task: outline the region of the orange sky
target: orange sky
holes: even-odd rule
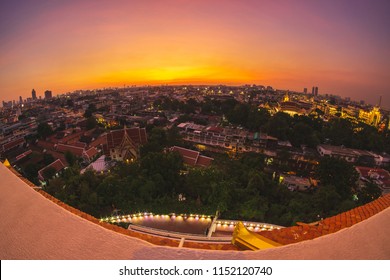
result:
[[[256,1],[252,0],[200,1],[179,0],[161,1],[146,0],[139,1],[38,1],[34,4],[14,1],[0,5],[0,99],[6,100],[30,97],[32,87],[42,96],[44,90],[49,89],[55,94],[81,89],[114,86],[171,83],[224,83],[231,84],[252,83],[270,85],[276,88],[296,90],[318,86],[320,93],[331,93],[358,99],[366,99],[374,104],[381,94],[385,103],[390,104],[389,83],[390,47],[389,33],[383,25],[390,22],[383,10],[390,5],[368,5],[369,1],[356,1],[355,8],[342,1],[315,3],[311,1]]]

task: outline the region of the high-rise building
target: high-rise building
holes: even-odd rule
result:
[[[52,92],[48,90],[47,89],[44,93],[45,97],[45,99],[51,99],[52,97]]]
[[[22,96],[20,96],[19,99],[19,104],[22,104],[23,102]]]
[[[318,87],[314,87],[313,85],[312,90],[312,95],[313,95],[317,96],[318,94]]]
[[[307,94],[307,88],[304,88],[303,92],[305,93],[303,94]]]
[[[36,94],[36,93],[35,89],[32,89],[32,99],[35,100],[37,99]]]

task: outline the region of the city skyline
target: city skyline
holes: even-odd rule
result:
[[[162,3],[155,1],[117,1],[114,6],[111,1],[40,1],[33,4],[16,1],[1,3],[0,16],[0,37],[3,42],[0,47],[0,79],[1,99],[8,100],[31,97],[33,87],[40,96],[48,89],[53,91],[54,95],[74,90],[126,85],[191,84],[259,84],[276,88],[298,91],[315,86],[319,88],[319,94],[329,93],[377,104],[381,95],[384,108],[390,108],[389,92],[390,36],[386,29],[390,22],[387,16],[390,6],[386,1],[352,1],[328,1],[319,3],[310,1],[272,1],[197,1],[175,0]]]

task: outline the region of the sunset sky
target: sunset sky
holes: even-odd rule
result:
[[[275,0],[108,0],[70,0],[24,1],[0,1],[0,101],[31,97],[31,91],[34,87],[38,95],[43,95],[44,90],[51,89],[54,95],[78,89],[90,89],[113,86],[156,84],[235,84],[254,83],[281,89],[302,91],[304,87],[318,86],[320,94],[327,93],[350,97],[356,100],[363,99],[373,104],[377,103],[381,94],[385,107],[390,108],[390,0],[330,0],[324,1],[306,0],[283,1]]]

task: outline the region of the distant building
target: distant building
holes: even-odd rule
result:
[[[36,100],[36,98],[37,100],[36,93],[35,89],[32,89],[32,100]]]
[[[304,94],[307,94],[307,88],[304,88],[303,91]]]
[[[373,126],[378,127],[379,124],[381,119],[381,115],[380,111],[378,107],[374,107],[371,111],[366,111],[361,109],[359,112],[359,120],[360,120],[365,123]]]
[[[19,99],[19,104],[22,104],[23,102],[22,96],[20,96]]]
[[[318,87],[314,87],[313,85],[312,90],[312,95],[317,96],[318,96]]]
[[[51,99],[52,97],[52,91],[47,90],[44,92],[45,98],[46,99]]]
[[[348,162],[354,163],[358,162],[363,162],[368,164],[381,165],[383,164],[383,157],[371,152],[362,150],[346,148],[342,146],[335,146],[322,144],[317,146],[317,150],[319,154],[323,157],[333,157],[342,159]]]

